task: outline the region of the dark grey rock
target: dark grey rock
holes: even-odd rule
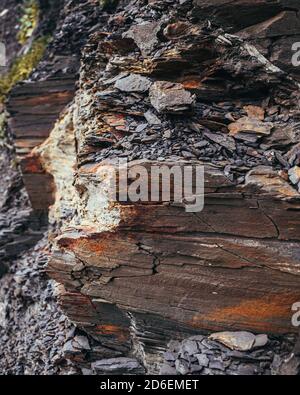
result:
[[[157,81],[151,86],[149,95],[152,106],[160,113],[179,113],[191,109],[195,101],[195,96],[186,90],[184,88],[182,84],[166,82],[167,81]]]
[[[144,113],[144,115],[147,121],[150,125],[161,125],[161,121],[160,120],[154,113],[149,110],[148,111]]]
[[[144,23],[133,26],[128,31],[123,34],[123,37],[128,38],[132,38],[136,44],[139,48],[143,56],[146,57],[151,54],[154,49],[158,43],[158,39],[157,34],[161,29],[161,22],[144,22]]]
[[[138,74],[130,74],[130,75],[124,78],[116,80],[115,87],[120,90],[126,92],[147,92],[152,84],[151,80]]]
[[[186,353],[189,355],[193,355],[198,353],[199,351],[199,349],[197,341],[188,339],[182,342],[179,352],[184,355]]]
[[[204,133],[204,136],[208,138],[210,140],[222,146],[230,151],[234,151],[236,148],[236,144],[234,138],[228,135],[220,133],[217,133],[209,132],[208,131]]]
[[[203,354],[197,354],[195,355],[198,361],[198,363],[199,365],[204,367],[208,367],[209,363],[209,359],[208,359],[207,355]]]
[[[103,359],[92,363],[92,369],[95,373],[100,374],[141,374],[145,372],[144,368],[137,360],[132,358],[121,357],[119,358]]]
[[[177,375],[177,372],[175,367],[170,366],[170,365],[165,363],[161,366],[159,374],[162,375]]]
[[[183,359],[177,359],[175,363],[176,370],[179,374],[184,375],[188,374],[190,370],[189,367],[189,365],[187,361]]]

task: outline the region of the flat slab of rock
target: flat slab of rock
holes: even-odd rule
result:
[[[288,173],[289,174],[289,178],[291,182],[295,185],[298,185],[298,189],[300,190],[300,185],[299,187],[300,179],[300,168],[299,166],[295,166],[291,168]]]
[[[124,78],[120,79],[115,83],[115,87],[120,90],[126,92],[144,92],[148,91],[152,83],[151,80],[138,74],[130,74],[130,75]]]
[[[144,369],[137,360],[132,358],[121,357],[119,358],[103,359],[92,364],[93,371],[97,374],[130,374],[128,373],[135,374],[144,373]]]
[[[231,136],[243,138],[243,134],[253,134],[258,135],[258,137],[270,135],[274,125],[270,122],[264,122],[256,118],[252,118],[245,116],[236,121],[237,122],[232,123],[228,126]]]
[[[233,350],[242,351],[247,351],[251,350],[256,347],[261,347],[268,343],[268,337],[265,335],[259,335],[257,336],[249,332],[243,331],[238,332],[222,332],[211,334],[209,338],[213,340],[217,341],[223,344],[229,348]]]
[[[139,48],[143,56],[145,57],[150,54],[158,43],[157,33],[161,30],[161,26],[160,22],[144,22],[146,23],[139,24],[132,27],[126,32],[123,35],[123,37],[128,38],[132,38],[136,44]]]
[[[195,101],[195,96],[186,90],[182,84],[174,83],[163,81],[157,81],[151,86],[150,91],[150,100],[153,107],[160,113],[177,113],[185,111],[191,109]]]

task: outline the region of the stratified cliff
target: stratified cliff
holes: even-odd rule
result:
[[[13,344],[16,327],[26,333],[34,310],[39,312],[49,334],[47,340],[36,333],[27,335],[33,345],[40,344],[43,363],[29,366],[21,351],[1,364],[4,373],[127,373],[276,374],[297,373],[299,365],[296,327],[292,325],[292,305],[300,300],[300,227],[299,68],[292,64],[292,44],[300,40],[299,2],[295,0],[255,1],[240,0],[233,3],[225,0],[115,1],[82,0],[53,2],[26,2],[13,15],[9,4],[2,18],[16,26],[15,32],[2,36],[11,49],[8,65],[0,78],[0,94],[3,104],[3,173],[7,176],[2,188],[8,193],[3,205],[1,249],[2,290],[2,326],[7,344]],[[145,169],[144,177],[150,176],[151,166],[205,166],[205,204],[202,212],[186,212],[184,204],[161,200],[154,202],[120,202],[110,196],[108,187],[117,167],[117,159],[127,159],[129,170],[138,165]],[[229,345],[226,335],[208,335],[219,331],[238,331],[235,346]],[[40,239],[39,243],[21,259],[17,257]],[[47,215],[49,219],[47,243],[44,235]],[[21,23],[30,19],[29,32]],[[58,336],[51,334],[58,327]]]

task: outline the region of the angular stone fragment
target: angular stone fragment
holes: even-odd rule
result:
[[[299,194],[286,180],[282,178],[278,172],[274,171],[271,167],[265,166],[258,166],[249,172],[246,176],[244,189],[248,191],[253,190],[260,190],[261,193],[272,196],[274,198],[288,199],[289,198],[299,198]]]
[[[255,134],[259,135],[260,136],[266,135],[270,135],[271,131],[273,127],[273,123],[269,122],[263,122],[257,119],[246,116],[241,118],[235,122],[230,124],[228,127],[231,135],[235,137],[238,137],[240,133]]]
[[[182,375],[184,375],[188,374],[189,370],[188,362],[186,360],[182,359],[178,359],[177,361],[176,359],[175,365],[177,372],[178,372]]]
[[[295,166],[291,168],[288,173],[289,174],[289,178],[291,182],[295,185],[299,184],[300,180],[300,168],[299,166]]]
[[[191,355],[195,354],[199,352],[198,346],[196,341],[188,339],[187,339],[185,340],[184,340],[180,349],[180,353],[183,355],[186,353],[190,355]]]
[[[247,351],[252,349],[255,343],[256,337],[255,335],[249,332],[241,331],[239,332],[223,332],[211,334],[209,338],[213,340],[217,341],[223,344],[233,350],[243,351]]]
[[[72,342],[72,346],[73,345],[75,349],[89,350],[91,349],[90,346],[88,339],[86,336],[75,336],[75,337]]]
[[[260,147],[263,149],[273,148],[288,146],[291,144],[296,144],[300,139],[300,125],[294,126],[290,126],[284,125],[279,124],[274,127],[274,129],[270,135],[264,138]]]
[[[209,360],[207,356],[208,355],[202,354],[196,354],[195,357],[197,358],[198,362],[199,365],[203,367],[207,367],[209,364]]]
[[[263,121],[265,117],[265,111],[262,107],[251,105],[247,105],[249,106],[245,106],[244,109],[246,111],[249,118],[254,118]]]
[[[152,112],[149,109],[144,115],[144,116],[149,124],[152,125],[160,125],[161,123],[160,119]]]
[[[151,86],[150,91],[150,100],[153,107],[160,113],[177,113],[185,111],[191,109],[195,101],[195,96],[186,90],[184,88],[182,84],[163,81],[157,81]]]
[[[151,80],[138,74],[130,74],[130,75],[124,78],[120,79],[115,83],[115,87],[120,90],[126,92],[144,92],[148,91],[152,83]]]
[[[226,148],[230,151],[234,151],[236,148],[236,146],[234,138],[230,136],[219,133],[205,132],[204,135],[210,140]]]
[[[140,374],[144,373],[144,369],[137,360],[132,358],[122,357],[118,358],[105,359],[97,361],[91,365],[94,372],[98,374],[111,374],[109,373],[118,374]]]
[[[141,51],[142,55],[145,57],[151,53],[157,44],[158,42],[157,33],[161,30],[161,26],[160,22],[144,22],[146,23],[139,24],[132,27],[126,32],[123,35],[123,37],[128,38],[132,38]]]
[[[299,34],[300,26],[300,22],[296,12],[291,10],[292,11],[283,11],[279,13],[273,17],[266,20],[258,24],[249,27],[239,32],[239,37],[246,39],[257,39],[272,38],[280,36],[286,36]]]

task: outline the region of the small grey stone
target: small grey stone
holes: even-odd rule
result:
[[[200,365],[204,367],[207,367],[209,364],[209,360],[207,356],[208,355],[202,354],[196,354],[195,357],[196,355],[199,365]]]
[[[182,375],[187,375],[185,374],[189,373],[189,369],[188,362],[182,359],[177,359],[175,363],[176,371]]]
[[[79,349],[85,350],[89,350],[91,349],[89,343],[88,338],[84,336],[75,336],[73,340],[72,339],[72,343],[74,347],[75,348],[81,350]]]
[[[78,349],[75,349],[72,343],[72,340],[68,340],[70,341],[66,342],[63,348],[63,354],[67,355],[70,354],[74,354],[78,353]]]
[[[300,181],[300,168],[299,166],[295,166],[291,168],[288,173],[289,174],[289,178],[291,182],[295,185],[297,185]]]
[[[158,81],[151,85],[149,97],[152,105],[159,113],[179,113],[191,109],[195,101],[195,96],[193,95],[184,88],[182,84],[168,82],[166,81]]]
[[[163,133],[163,137],[167,139],[170,139],[172,136],[172,131],[168,129]]]
[[[164,356],[165,360],[171,362],[169,361],[175,362],[176,358],[176,355],[173,353],[168,351],[164,353]]]
[[[228,135],[220,133],[205,132],[204,135],[206,137],[210,140],[222,146],[230,151],[234,151],[236,148],[236,144],[234,138]]]
[[[169,364],[165,363],[161,366],[159,374],[162,375],[176,375],[177,373],[176,369],[174,368],[176,367],[171,367]]]
[[[150,125],[161,125],[161,121],[160,120],[154,113],[149,110],[144,114],[144,115],[147,121]]]
[[[213,361],[209,363],[209,368],[212,369],[216,369],[221,371],[225,371],[225,367],[224,366],[221,362],[217,361]]]
[[[138,125],[138,127],[136,128],[136,132],[139,133],[146,129],[146,127],[149,125],[147,124],[142,124]]]
[[[182,343],[180,350],[181,353],[184,354],[186,353],[191,356],[198,353],[199,351],[198,345],[196,341],[187,339],[188,340],[184,340]]]
[[[255,339],[254,348],[263,347],[269,342],[268,336],[264,334],[259,334],[261,335],[257,335]]]

